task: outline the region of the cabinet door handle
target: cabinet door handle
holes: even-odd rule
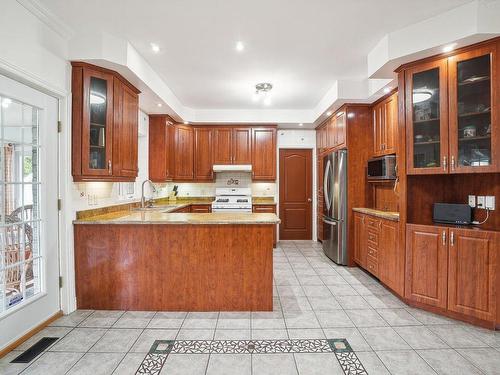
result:
[[[443,230],[442,235],[442,242],[443,246],[446,246],[446,231]]]
[[[443,156],[443,167],[444,171],[447,171],[447,156]]]
[[[108,160],[108,173],[111,174],[112,172],[112,164],[111,160]]]
[[[452,154],[451,159],[451,168],[453,172],[455,169],[455,158]]]
[[[453,246],[454,246],[454,233],[455,232],[451,231],[450,236],[450,245]]]

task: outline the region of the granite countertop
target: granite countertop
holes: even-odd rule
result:
[[[274,197],[252,197],[252,204],[255,205],[276,205],[276,203],[274,199]]]
[[[399,221],[399,212],[385,211],[375,209],[367,208],[353,208],[352,210],[356,212],[360,212],[361,213],[366,214],[384,219],[395,221]]]
[[[129,211],[115,212],[87,218],[74,220],[73,224],[186,224],[194,225],[209,224],[220,224],[224,225],[237,224],[277,224],[281,221],[275,214],[267,213],[171,213],[163,211],[154,211]],[[171,209],[173,210],[180,208],[176,207]]]

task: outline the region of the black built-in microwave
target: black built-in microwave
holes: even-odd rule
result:
[[[387,155],[385,156],[379,157],[368,160],[367,171],[367,178],[370,180],[393,180],[397,178],[396,171],[396,155]]]

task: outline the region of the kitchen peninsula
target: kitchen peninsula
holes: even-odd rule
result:
[[[175,213],[156,210],[152,211],[123,211],[74,220],[75,245],[76,289],[78,309],[90,309],[170,311],[271,311],[273,307],[273,229],[280,219],[273,213]]]

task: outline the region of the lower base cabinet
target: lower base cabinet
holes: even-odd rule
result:
[[[499,265],[499,258],[497,254],[500,247],[500,233],[475,229],[468,229],[423,225],[407,224],[406,296],[408,300],[436,307],[468,317],[490,322],[494,322],[496,318],[496,270]]]
[[[356,212],[354,215],[355,244],[354,249],[354,259],[357,264],[372,274],[380,279],[380,281],[400,295],[404,295],[404,255],[399,249],[399,223],[394,221],[380,218],[370,215]]]
[[[254,204],[253,206],[252,204],[252,212],[257,213],[275,213],[276,215],[276,205],[270,204],[262,205],[258,205]],[[273,234],[273,247],[276,247],[277,241],[277,231],[276,226],[275,226]]]

